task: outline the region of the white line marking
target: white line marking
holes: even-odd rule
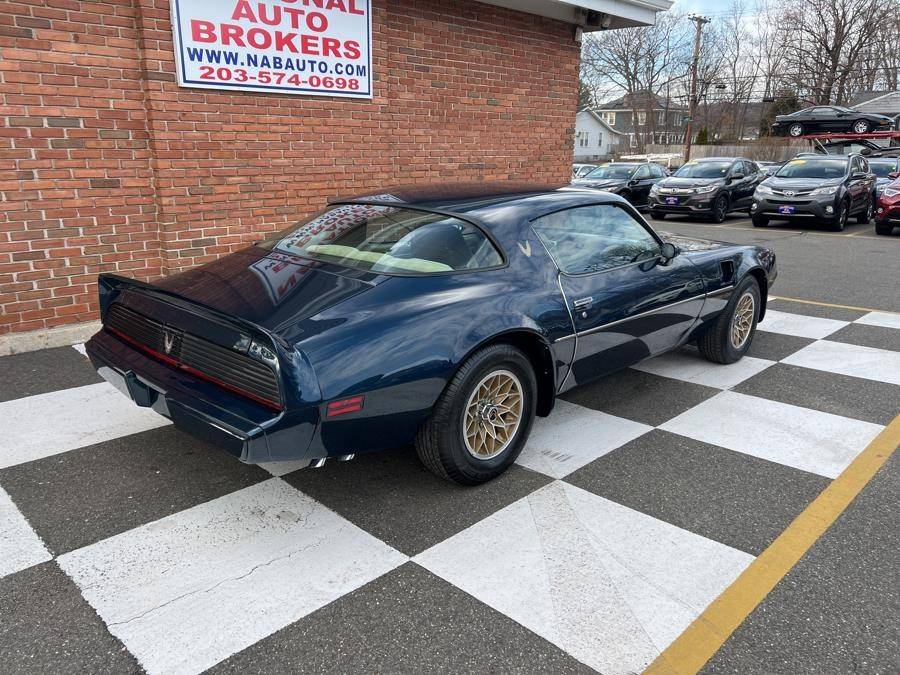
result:
[[[879,425],[747,395],[725,391],[703,402],[660,426],[664,430],[834,479],[883,428]]]
[[[766,313],[764,320],[758,324],[758,329],[763,331],[779,333],[794,336],[815,339],[822,339],[846,326],[850,322],[788,313],[769,309]]]
[[[575,656],[584,663],[604,673],[640,673],[754,558],[749,555],[561,482],[554,482],[415,557],[418,563]]]
[[[279,479],[274,478],[61,556],[58,563],[79,585],[83,595],[115,634],[150,673],[197,673],[407,561],[406,557]]]
[[[784,359],[783,363],[824,371],[900,385],[900,352],[886,350],[869,347],[823,340],[807,346]]]
[[[774,361],[745,356],[739,361],[727,365],[712,363],[704,359],[697,352],[680,351],[669,353],[643,362],[634,366],[635,369],[661,376],[723,389],[728,389],[759,373],[774,364]]]
[[[51,560],[52,556],[39,537],[34,531],[6,492],[0,487],[0,578],[46,561]]]
[[[80,343],[72,345],[73,349],[74,349],[79,352],[82,356],[87,357],[86,351],[84,343]]]
[[[554,410],[548,418],[537,418],[526,445],[516,462],[534,470],[556,478],[561,478],[601,456],[650,431],[653,427],[589,409],[560,399],[555,404]]]
[[[856,320],[854,323],[891,328],[900,329],[900,314],[884,312],[873,311]]]
[[[139,407],[106,382],[41,394],[0,403],[0,469],[50,456],[81,447],[170,424],[168,420],[149,409]]]

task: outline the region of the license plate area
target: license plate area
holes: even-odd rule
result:
[[[791,205],[783,205],[778,207],[778,213],[786,215],[793,215],[796,211],[796,207]]]
[[[671,205],[675,206],[679,205],[680,201],[680,198],[675,196],[669,196],[665,197],[665,204],[667,205]]]

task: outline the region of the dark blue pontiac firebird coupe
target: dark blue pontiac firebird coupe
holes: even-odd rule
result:
[[[404,189],[335,202],[323,212],[270,239],[206,265],[150,284],[106,274],[99,279],[103,327],[86,346],[96,370],[141,406],[151,407],[187,432],[221,446],[247,463],[305,458],[311,464],[414,443],[423,463],[442,477],[470,486],[503,473],[524,446],[535,415],[549,415],[560,392],[687,343],[697,343],[703,356],[717,363],[734,363],[748,350],[776,273],[774,254],[765,248],[659,236],[624,199],[608,193],[542,187],[481,184]]]

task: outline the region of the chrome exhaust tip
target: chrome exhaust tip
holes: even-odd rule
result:
[[[355,455],[356,454],[345,454],[347,455],[342,455],[337,457],[337,460],[340,461],[345,462],[354,459]]]

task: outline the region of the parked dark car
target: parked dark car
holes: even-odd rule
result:
[[[765,312],[768,290],[776,275],[775,255],[767,248],[661,236],[623,198],[609,193],[493,184],[407,189],[335,202],[323,212],[267,240],[210,263],[150,284],[104,273],[99,279],[102,328],[87,344],[87,352],[98,372],[141,406],[149,407],[172,420],[176,427],[221,446],[246,463],[303,458],[317,467],[326,459],[414,444],[424,464],[441,476],[463,484],[477,484],[503,473],[524,446],[535,415],[549,415],[560,392],[689,342],[698,342],[701,353],[715,363],[731,363],[743,357]]]
[[[875,229],[877,234],[882,235],[890,235],[895,227],[900,226],[900,176],[895,176],[895,180],[884,187],[880,195],[876,204],[875,215]]]
[[[820,132],[865,134],[875,131],[890,131],[893,127],[893,120],[886,116],[858,111],[840,106],[815,106],[784,115],[777,115],[772,126],[774,133],[797,137],[807,134]]]
[[[751,209],[751,214],[754,226],[765,227],[771,219],[805,219],[827,224],[831,229],[839,231],[843,230],[849,218],[855,215],[859,223],[868,223],[872,218],[875,201],[875,175],[870,171],[866,159],[860,155],[842,156],[801,156],[786,163],[781,169],[757,187]]]
[[[572,181],[572,185],[581,188],[586,188],[602,190],[618,194],[637,207],[643,207],[647,205],[650,191],[653,186],[667,176],[666,168],[654,163],[618,162],[601,165],[583,177]]]
[[[867,158],[870,170],[876,175],[876,189],[875,187],[876,198],[880,195],[883,189],[894,180],[900,176],[900,157],[883,157],[875,158]]]
[[[719,223],[723,222],[729,212],[748,209],[755,189],[764,177],[755,162],[739,157],[713,157],[690,161],[678,169],[673,175],[658,182],[650,192],[649,202],[650,214],[655,219],[663,219],[667,214],[688,215],[701,215]]]
[[[580,178],[584,176],[592,171],[597,168],[597,164],[585,164],[577,163],[573,165],[572,178],[575,179]]]

